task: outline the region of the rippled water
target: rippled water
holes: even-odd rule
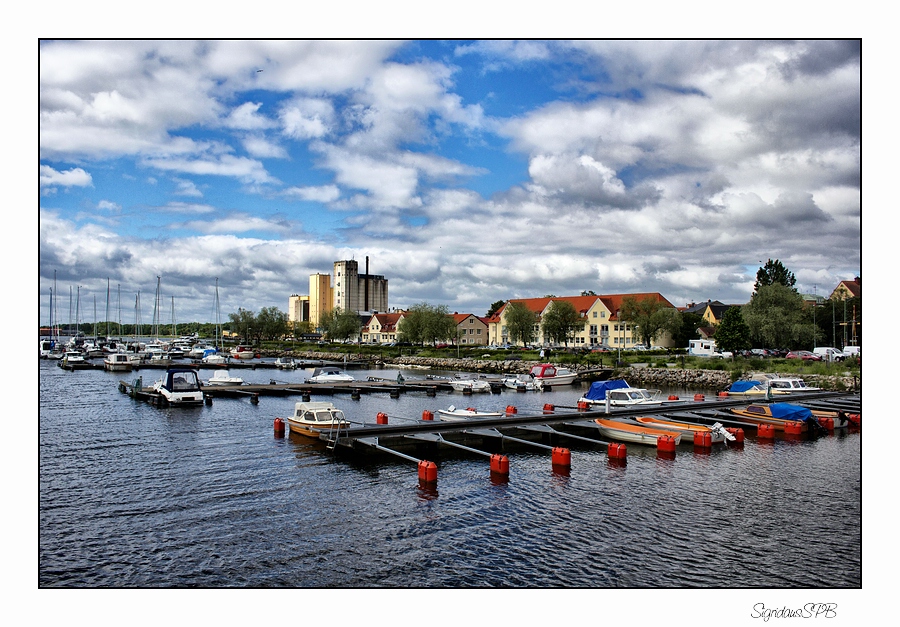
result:
[[[861,586],[861,433],[841,434],[812,441],[758,442],[749,436],[743,448],[717,448],[705,455],[681,445],[674,460],[657,459],[656,450],[629,444],[626,466],[611,465],[603,448],[566,441],[573,454],[569,476],[553,472],[547,450],[525,447],[511,448],[509,482],[492,482],[487,457],[441,450],[437,488],[421,488],[414,463],[398,458],[336,456],[319,444],[297,437],[274,438],[273,418],[287,415],[300,397],[261,397],[257,405],[246,399],[216,399],[212,406],[162,410],[118,392],[117,380],[135,378],[139,373],[69,372],[43,361],[40,366],[39,584],[46,587],[426,587],[749,588],[813,587],[848,588]],[[353,419],[372,421],[380,410],[390,414],[392,422],[453,405],[492,409],[515,405],[520,413],[539,412],[545,403],[573,406],[582,391],[570,387],[564,391],[475,395],[407,393],[394,400],[384,393],[331,399]],[[308,371],[233,370],[248,382],[301,382]],[[352,371],[357,376],[397,377],[395,371]],[[160,371],[142,371],[145,382],[155,380]],[[423,376],[419,371],[403,371],[408,379]]]

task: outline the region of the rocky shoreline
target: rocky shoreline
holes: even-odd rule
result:
[[[729,388],[732,382],[731,373],[725,370],[682,369],[677,367],[667,368],[656,368],[633,366],[623,368],[609,367],[600,368],[581,364],[566,364],[567,369],[583,373],[589,378],[593,374],[597,379],[624,378],[633,386],[657,386],[661,387],[720,391]],[[527,374],[532,366],[543,362],[518,360],[495,361],[466,358],[442,358],[409,356],[391,357],[375,357],[371,355],[300,351],[270,356],[290,356],[296,359],[311,360],[340,361],[346,359],[353,362],[368,361],[375,365],[392,366],[404,366],[503,375]],[[808,384],[829,390],[844,391],[861,388],[861,382],[858,377],[803,375]]]

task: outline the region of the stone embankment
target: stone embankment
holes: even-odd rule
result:
[[[297,359],[336,361],[371,361],[373,365],[422,367],[434,369],[504,375],[527,374],[533,365],[540,363],[536,361],[510,360],[503,361],[466,358],[457,359],[407,356],[393,357],[377,357],[372,355],[298,351],[291,353],[276,353],[268,356],[291,356]],[[731,372],[724,370],[712,370],[669,368],[630,367],[620,368],[606,367],[601,377],[596,366],[572,364],[564,366],[571,370],[585,373],[587,378],[593,373],[604,379],[607,371],[610,378],[624,378],[632,385],[708,390],[718,391],[727,389],[732,383]],[[841,391],[859,389],[860,379],[850,376],[829,376],[803,375],[808,384],[830,390]]]

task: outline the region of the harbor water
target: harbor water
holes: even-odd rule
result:
[[[398,457],[337,455],[320,444],[295,435],[275,438],[273,420],[290,414],[299,396],[217,399],[212,404],[193,408],[159,408],[119,392],[117,382],[142,376],[147,386],[164,371],[117,373],[94,370],[66,371],[45,360],[39,365],[39,586],[43,588],[271,588],[579,588],[606,589],[859,588],[861,584],[861,432],[841,433],[812,440],[758,442],[750,433],[742,447],[717,446],[702,454],[682,444],[673,459],[659,458],[655,449],[629,443],[626,464],[612,464],[604,447],[570,441],[571,469],[565,474],[552,467],[547,450],[524,446],[509,451],[509,480],[492,478],[487,457],[441,448],[436,485],[419,485],[416,464]],[[574,406],[585,388],[567,387],[549,392],[478,394],[409,392],[392,399],[387,393],[327,396],[353,420],[372,422],[381,411],[394,423],[453,405],[497,412],[513,404],[520,414],[539,413],[544,405]],[[252,383],[303,382],[310,370],[233,369],[230,373]],[[398,370],[347,371],[361,380],[370,375],[396,380]],[[425,377],[425,371],[402,370],[406,380]],[[200,370],[202,380],[214,371]]]

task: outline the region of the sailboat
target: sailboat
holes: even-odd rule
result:
[[[215,301],[216,329],[215,348],[205,351],[202,362],[209,364],[223,364],[228,362],[227,358],[218,352],[220,348],[221,344],[220,313],[220,307],[218,287],[218,279],[216,279],[215,290]]]

